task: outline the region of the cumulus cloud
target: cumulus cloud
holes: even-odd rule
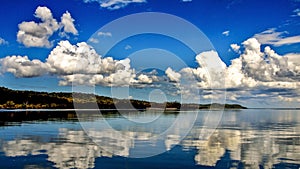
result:
[[[243,43],[245,50],[243,54],[238,58],[237,57],[237,62],[231,64],[231,67],[235,67],[235,68],[239,67],[239,71],[243,73],[245,77],[253,79],[257,84],[257,85],[277,87],[280,84],[284,84],[292,87],[299,82],[295,81],[299,75],[299,71],[297,71],[292,63],[289,64],[288,57],[278,55],[275,51],[270,48],[269,46],[265,47],[263,51],[261,51],[260,43],[254,38],[251,38]],[[242,67],[238,66],[241,62]]]
[[[138,76],[138,80],[142,83],[151,83],[154,81],[146,75],[142,74]]]
[[[47,59],[47,63],[51,69],[49,71],[53,74],[59,75],[62,79],[60,82],[61,85],[69,85],[72,83],[84,84],[89,85],[106,85],[117,86],[128,85],[135,82],[135,72],[130,66],[130,59],[120,60],[115,60],[110,57],[102,58],[102,56],[98,55],[94,49],[85,42],[78,43],[75,45],[70,44],[68,41],[61,41],[52,51]]]
[[[40,76],[46,73],[48,68],[48,66],[44,63],[39,60],[29,60],[27,56],[7,56],[7,57],[0,59],[1,67],[1,73],[9,72],[10,73],[14,74],[14,76],[19,77],[35,77]]]
[[[184,77],[188,76],[185,74],[187,73],[192,74],[196,79],[198,82],[197,84],[199,88],[206,88],[204,89],[211,88],[224,88],[224,77],[223,70],[224,70],[226,66],[220,59],[216,51],[208,51],[200,53],[196,57],[196,61],[200,67],[196,68],[192,68],[182,69],[180,72],[185,73]]]
[[[61,27],[65,30],[62,32],[67,33],[72,33],[73,35],[77,35],[78,33],[77,29],[75,28],[74,21],[75,21],[71,16],[71,14],[67,11],[62,15],[61,20]]]
[[[300,35],[287,37],[283,37],[288,33],[286,32],[276,32],[276,29],[272,28],[270,29],[269,29],[260,33],[254,35],[254,39],[255,38],[262,44],[267,44],[277,46],[288,45],[293,44],[300,43]]]
[[[146,84],[150,84],[155,81],[157,81],[157,76],[150,74],[141,74],[137,77],[135,70],[131,68],[130,59],[119,60],[115,60],[111,57],[107,57],[103,58],[101,55],[97,54],[95,50],[85,42],[77,43],[76,45],[72,45],[69,41],[61,41],[51,52],[44,62],[37,60],[31,60],[26,56],[10,56],[0,59],[1,73],[9,72],[13,74],[17,77],[35,77],[50,74],[58,76],[60,78],[59,85],[69,85],[73,84],[90,85],[119,86]]]
[[[300,53],[287,53],[289,54],[285,54],[284,57],[286,57],[290,66],[292,64],[299,66],[300,66]]]
[[[170,80],[170,81],[175,82],[179,82],[181,77],[181,74],[176,72],[171,69],[173,68],[168,67],[165,72],[167,76]]]
[[[231,44],[230,46],[233,51],[237,53],[240,53],[240,46],[237,44]]]
[[[267,45],[261,52],[261,45],[256,38],[251,38],[242,43],[245,49],[243,53],[237,58],[231,61],[231,65],[226,68],[227,80],[227,88],[248,87],[250,88],[255,87],[273,87],[294,88],[299,85],[298,79],[300,74],[299,69],[296,62],[291,62],[290,58],[292,57],[291,55],[287,56],[280,56],[273,50]]]
[[[132,3],[145,3],[148,1],[144,0],[83,0],[83,2],[87,3],[96,2],[101,6],[99,7],[105,8],[111,10],[115,10],[126,7],[128,5]]]
[[[300,81],[300,53],[290,53],[282,56],[278,54],[269,46],[262,48],[260,42],[254,38],[250,38],[242,43],[242,47],[240,47],[240,56],[232,60],[230,65],[226,66],[219,57],[216,51],[206,51],[197,55],[195,59],[198,64],[196,68],[186,67],[178,71],[174,70],[170,67],[165,70],[166,76],[174,87],[168,87],[168,89],[179,89],[174,94],[183,94],[191,96],[197,95],[198,89],[204,99],[221,98],[222,91],[227,88],[228,99],[235,100],[243,100],[243,97],[253,97],[253,95],[265,98],[265,94],[269,95],[271,100],[279,99],[287,101],[296,101],[300,96]],[[88,85],[119,86],[131,85],[138,86],[152,85],[154,82],[161,83],[165,82],[164,77],[158,77],[155,71],[148,73],[142,72],[137,74],[130,64],[130,59],[116,60],[111,57],[103,57],[97,53],[91,46],[84,42],[78,43],[74,45],[67,41],[61,41],[51,52],[45,62],[38,60],[31,60],[26,56],[10,56],[0,59],[1,73],[9,72],[13,74],[17,77],[30,77],[41,76],[48,73],[60,77],[59,85],[83,84]]]
[[[53,17],[51,11],[46,7],[44,7],[38,6],[35,12],[35,17],[39,19],[41,19],[42,23],[37,23],[33,21],[28,22],[24,21],[18,25],[19,29],[18,33],[17,34],[17,41],[23,44],[27,47],[50,47],[52,43],[48,40],[51,35],[56,31],[59,29],[59,25],[57,21]]]
[[[77,31],[73,23],[74,19],[73,20],[69,12],[67,12],[61,17],[62,21],[60,24],[55,18],[54,19],[51,11],[49,8],[45,7],[38,6],[35,12],[35,17],[41,20],[42,21],[38,23],[33,21],[28,21],[30,22],[25,21],[19,24],[18,27],[19,29],[17,33],[17,40],[18,42],[23,44],[27,47],[51,47],[53,43],[49,41],[49,39],[55,32],[59,30],[59,28],[63,28],[65,30],[61,33],[63,34],[68,33],[77,34]]]
[[[222,31],[222,35],[229,36],[230,31],[228,30],[223,32]]]
[[[223,62],[220,64],[214,64],[222,69],[216,71],[217,67],[209,66],[209,59],[216,60],[216,58],[211,59],[218,54],[214,51],[209,51],[201,53],[196,56],[196,60],[200,67],[192,68],[188,67],[182,69],[178,72],[168,70],[166,73],[169,79],[175,81],[171,74],[177,74],[176,83],[183,77],[195,77],[197,86],[198,90],[206,90],[213,89],[217,91],[222,89],[229,89],[228,93],[230,99],[236,99],[243,96],[242,91],[255,91],[252,96],[259,91],[260,92],[268,94],[268,89],[276,89],[277,93],[272,93],[272,98],[277,98],[282,94],[281,98],[287,100],[295,100],[300,95],[300,91],[297,90],[300,86],[299,78],[300,80],[300,54],[293,53],[282,56],[278,54],[268,46],[261,50],[261,45],[258,40],[254,38],[250,38],[242,43],[244,50],[238,58],[232,60],[230,65],[226,66]],[[212,97],[211,93],[205,93],[205,98],[210,98]],[[294,94],[287,95],[286,89],[291,89],[287,91]],[[223,84],[217,84],[223,81],[227,83]],[[221,79],[225,77],[224,81]],[[178,87],[182,90],[181,86]]]
[[[8,43],[6,40],[0,37],[0,46],[3,45],[7,45]]]
[[[54,74],[65,75],[63,74],[85,73],[96,73],[100,70],[100,66],[96,65],[100,63],[100,59],[98,54],[88,45],[84,42],[78,43],[77,45],[73,45],[68,41],[62,41],[58,43],[58,44],[51,52],[47,59],[46,58],[47,62],[51,68],[50,72]]]

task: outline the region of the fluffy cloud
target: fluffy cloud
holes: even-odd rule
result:
[[[300,35],[296,36],[286,37],[283,36],[288,33],[286,32],[275,32],[277,31],[273,28],[254,35],[254,39],[255,38],[262,44],[267,44],[277,46],[287,45],[291,44],[300,43]]]
[[[77,35],[78,33],[77,29],[75,28],[74,21],[75,21],[71,16],[71,15],[67,10],[66,13],[63,14],[61,18],[61,27],[63,27],[65,33],[72,33],[73,35]]]
[[[181,74],[174,71],[169,67],[168,67],[165,72],[167,76],[170,80],[170,81],[175,82],[179,82],[181,77]]]
[[[208,59],[218,55],[213,51],[204,52],[196,56],[196,60],[200,66],[196,68],[189,68],[191,67],[184,68],[178,72],[168,70],[167,77],[171,80],[175,79],[169,74],[177,74],[176,82],[178,82],[184,77],[193,76],[197,81],[197,88],[201,90],[206,90],[213,89],[217,91],[223,87],[224,89],[228,89],[228,93],[229,99],[236,99],[243,96],[242,91],[253,91],[254,93],[250,92],[252,96],[259,92],[268,94],[270,89],[274,89],[277,93],[272,92],[272,98],[278,99],[279,95],[282,100],[291,100],[295,101],[298,97],[299,99],[300,91],[296,89],[300,88],[300,55],[294,53],[281,56],[278,54],[268,46],[262,50],[261,45],[256,38],[251,38],[242,43],[244,50],[238,58],[232,60],[230,65],[226,66],[223,62],[219,65],[222,69],[215,70],[218,68],[206,63],[214,63]],[[225,75],[226,84],[217,84],[223,81],[222,79]],[[212,94],[206,92],[205,97],[211,98]],[[182,90],[182,86],[178,85],[181,90]],[[215,89],[211,86],[218,86]]]
[[[280,86],[280,84],[285,84],[286,87],[293,87],[299,84],[296,79],[299,77],[300,73],[294,63],[288,61],[289,58],[285,56],[281,56],[276,53],[269,46],[265,47],[263,52],[261,52],[260,43],[256,39],[252,38],[243,43],[245,49],[244,53],[231,64],[229,68],[239,69],[238,72],[242,73],[246,77],[242,80],[250,80],[258,84],[255,85],[273,87]]]
[[[7,45],[8,43],[6,40],[0,37],[0,45]]]
[[[237,53],[240,53],[240,46],[236,44],[231,44],[230,46],[233,51]]]
[[[115,10],[126,7],[128,5],[132,3],[145,3],[148,1],[144,0],[82,0],[86,3],[96,2],[99,3],[100,7],[105,8],[111,10]]]
[[[146,75],[142,74],[138,76],[138,80],[142,83],[151,83],[154,81]]]
[[[77,45],[73,45],[66,41],[61,41],[52,51],[47,59],[47,63],[51,69],[50,68],[50,73],[59,75],[62,79],[60,82],[61,85],[69,85],[72,83],[84,84],[89,85],[106,85],[117,86],[128,85],[132,83],[136,82],[135,77],[136,76],[134,70],[130,66],[130,59],[120,60],[115,60],[110,57],[103,58],[97,54],[95,50],[85,42],[78,43]]]
[[[59,25],[57,21],[53,17],[51,11],[46,7],[40,7],[40,6],[36,9],[35,13],[35,17],[41,19],[42,23],[37,23],[33,21],[27,22],[23,22],[18,25],[19,29],[18,33],[17,34],[17,38],[18,42],[22,43],[27,47],[50,47],[52,43],[48,40],[51,35],[56,31],[59,29]]]
[[[185,68],[180,71],[180,72],[185,75],[181,77],[187,77],[188,75],[191,76],[193,75],[197,81],[197,86],[202,89],[219,88],[224,88],[224,75],[223,70],[224,70],[226,66],[220,59],[216,51],[207,51],[201,53],[196,56],[196,61],[199,65],[199,67],[197,68]]]
[[[3,73],[8,72],[14,74],[14,76],[19,77],[33,77],[40,76],[46,73],[48,69],[48,66],[44,63],[38,60],[29,60],[27,56],[7,56],[7,57],[0,59],[1,67],[1,72]]]
[[[150,84],[155,81],[157,81],[157,77],[154,75],[141,74],[137,77],[134,69],[131,68],[130,59],[119,60],[115,60],[111,57],[103,57],[97,54],[95,50],[85,42],[77,43],[76,45],[72,45],[69,41],[61,41],[51,52],[45,62],[41,62],[40,60],[29,60],[27,56],[10,56],[0,59],[1,73],[9,72],[13,74],[17,77],[32,77],[41,76],[45,74],[50,74],[58,76],[60,78],[59,85],[69,85],[73,84],[90,85],[119,86],[146,84]]]
[[[228,30],[223,32],[222,31],[222,35],[229,36],[230,31]]]
[[[73,45],[68,41],[62,41],[58,43],[58,44],[51,52],[47,59],[47,63],[51,68],[50,72],[54,74],[64,75],[78,73],[85,73],[89,74],[94,73],[92,74],[99,73],[103,68],[102,64],[101,66],[102,61],[101,59],[94,49],[93,49],[88,45],[84,42],[78,43],[77,45]],[[110,64],[113,60],[112,58],[108,58],[104,61],[108,65],[112,67]]]
[[[297,80],[300,75],[299,68],[297,62],[291,61],[291,58],[296,56],[289,55],[285,56],[281,56],[276,53],[269,46],[265,47],[263,51],[261,51],[261,47],[259,42],[255,38],[251,38],[243,43],[245,49],[243,53],[237,58],[231,61],[231,65],[226,69],[227,79],[227,88],[248,87],[262,87],[295,88],[300,85]]]
[[[255,38],[251,38],[242,43],[245,49],[243,53],[237,58],[231,61],[231,65],[226,69],[227,79],[227,88],[246,87],[277,87],[294,88],[299,85],[298,79],[300,75],[299,68],[295,62],[291,62],[292,55],[286,56],[280,56],[273,50],[269,46],[265,47],[263,51],[261,51],[261,44]]]
[[[300,53],[289,53],[283,56],[286,57],[288,61],[288,65],[290,66],[294,65],[295,66],[300,66]],[[290,68],[292,69],[296,69],[300,67],[295,67],[297,68]]]
[[[271,100],[297,101],[300,97],[300,81],[300,54],[296,53],[290,53],[282,56],[278,54],[268,46],[262,49],[261,44],[256,38],[250,38],[241,44],[243,50],[238,58],[231,60],[231,64],[227,66],[221,61],[216,51],[208,51],[198,54],[195,59],[199,66],[194,68],[188,67],[182,69],[177,72],[170,67],[165,70],[166,77],[173,83],[169,84],[166,90],[170,89],[177,94],[184,94],[190,96],[197,95],[199,89],[203,99],[222,98],[222,90],[227,89],[228,99],[235,100],[242,100],[246,97],[252,97],[254,101],[259,97],[265,98],[267,94]],[[142,72],[138,74],[131,68],[130,59],[116,60],[110,57],[102,57],[90,46],[84,42],[73,45],[68,41],[61,41],[51,52],[45,62],[37,60],[31,60],[26,56],[10,56],[0,59],[1,73],[9,72],[13,74],[17,77],[31,77],[40,76],[48,73],[58,76],[60,79],[59,85],[83,84],[88,85],[121,86],[127,85],[140,86],[152,85],[155,82],[162,85],[166,80],[162,77],[157,77],[155,71],[148,73]],[[172,89],[178,89],[176,92]]]
[[[17,40],[18,42],[23,44],[27,47],[51,47],[53,43],[49,41],[49,39],[55,32],[59,30],[59,28],[63,28],[65,30],[61,33],[63,34],[68,33],[77,34],[77,31],[73,23],[74,19],[72,19],[70,14],[71,13],[67,12],[62,16],[62,22],[58,23],[56,19],[54,18],[50,9],[46,7],[43,7],[39,6],[36,10],[34,16],[42,21],[39,23],[37,23],[33,21],[26,22],[26,21],[23,22],[18,25],[19,30],[17,33]]]
[[[170,81],[175,82],[174,85],[178,90],[176,92],[177,94],[181,94],[184,99],[193,100],[197,102],[197,97],[198,99],[200,95],[203,99],[218,99],[219,102],[223,102],[224,98],[225,79],[224,78],[224,70],[226,66],[220,59],[216,51],[208,51],[200,53],[196,57],[196,61],[200,67],[193,68],[189,67],[184,68],[177,72],[176,72],[169,67],[165,72]],[[212,90],[218,90],[221,89],[220,92],[212,92]]]

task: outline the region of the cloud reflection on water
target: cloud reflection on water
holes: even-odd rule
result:
[[[245,168],[260,168],[258,167],[271,168],[282,162],[300,164],[300,117],[295,113],[278,114],[274,113],[258,116],[257,114],[251,115],[239,112],[226,112],[219,127],[208,140],[203,140],[199,139],[199,132],[202,126],[195,126],[191,132],[180,144],[184,151],[197,150],[194,156],[195,164],[203,166],[218,166],[227,153],[229,159],[234,160],[244,165]],[[97,146],[82,130],[76,130],[69,128],[60,128],[57,138],[53,138],[48,141],[44,141],[38,137],[30,136],[16,137],[15,139],[6,141],[2,140],[1,151],[3,151],[7,157],[13,157],[44,154],[48,156],[47,160],[54,163],[54,167],[61,168],[91,168],[95,167],[95,162],[97,158],[102,157],[114,158],[116,156],[128,157],[131,153],[131,149],[155,136],[151,130],[143,131],[121,131],[123,134],[131,137],[119,138],[120,134],[116,134],[114,130],[105,130],[101,131],[95,130],[90,130],[90,134],[95,136],[101,144],[101,147]],[[166,151],[172,151],[171,147],[177,144],[179,140],[179,133],[168,134],[163,142]],[[162,140],[156,140],[156,142],[149,143],[147,146],[152,145],[155,149],[155,145]],[[151,151],[151,146],[143,150],[146,151]]]

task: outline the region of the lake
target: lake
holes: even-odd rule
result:
[[[150,111],[144,112],[126,112],[118,113],[107,111],[102,113],[90,111],[82,111],[78,113],[78,120],[73,111],[36,111],[30,112],[22,111],[18,112],[10,111],[0,112],[0,168],[111,168],[171,168],[259,168],[300,168],[300,110],[256,109],[248,109],[244,110],[225,110],[222,115],[217,111],[193,111],[171,112]]]

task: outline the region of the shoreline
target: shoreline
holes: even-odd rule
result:
[[[209,108],[205,109],[165,109],[0,109],[0,113],[3,112],[48,112],[55,111],[59,112],[76,111],[116,111],[120,110],[125,111],[164,111],[168,112],[177,111],[205,111],[209,110],[212,111],[225,110],[223,111],[232,110],[248,110],[246,109],[255,110],[261,110],[265,109],[274,110],[300,110],[300,108],[245,108],[247,109],[243,108],[239,109],[240,108],[226,108],[222,109]]]

